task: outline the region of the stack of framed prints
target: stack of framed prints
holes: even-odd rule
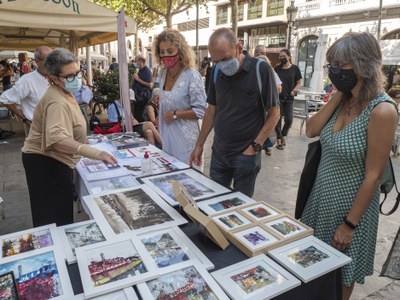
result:
[[[134,231],[136,233],[140,233],[155,230],[162,229],[187,223],[187,220],[183,217],[174,209],[168,205],[154,192],[146,185],[141,185],[133,188],[117,190],[83,197],[83,202],[87,209],[90,216],[97,221],[97,223],[104,235],[109,236],[126,232]]]
[[[128,287],[130,288],[126,288],[113,292],[109,293],[99,296],[91,298],[91,300],[139,300],[139,299],[136,294],[136,293],[132,287]],[[83,300],[87,299],[84,294],[80,294],[75,296],[72,300]]]
[[[320,240],[312,236],[310,236],[270,251],[269,255],[279,262],[304,282],[308,282],[312,280],[351,262],[351,258],[347,256]]]
[[[231,193],[217,197],[211,199],[198,202],[198,206],[202,211],[208,215],[234,208],[237,208],[244,205],[255,202],[255,200],[239,192],[234,192],[236,193]]]
[[[174,195],[172,183],[175,179],[185,188],[195,201],[212,197],[225,193],[230,192],[230,190],[222,186],[193,169],[189,169],[185,170],[164,174],[146,177],[139,179],[141,180],[155,191],[168,203],[173,206],[178,206],[179,204]]]
[[[219,283],[232,299],[237,300],[254,300],[269,299],[277,296],[287,291],[300,285],[300,281],[269,258],[262,254],[255,257],[245,260],[241,262],[211,273],[215,280]]]

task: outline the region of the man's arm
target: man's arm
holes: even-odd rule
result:
[[[28,120],[24,115],[23,111],[18,108],[15,104],[7,104],[9,105],[5,105],[10,112],[18,117],[23,122],[30,126],[31,124],[31,120]]]

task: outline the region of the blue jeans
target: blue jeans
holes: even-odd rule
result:
[[[213,150],[211,159],[210,176],[213,180],[229,189],[233,179],[233,189],[251,197],[253,196],[256,178],[261,168],[261,156],[260,152],[253,156],[245,155],[240,153],[240,154],[233,156],[221,158],[216,155]]]

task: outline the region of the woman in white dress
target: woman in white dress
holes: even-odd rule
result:
[[[158,74],[159,89],[155,92],[159,94],[159,105],[158,126],[162,140],[163,150],[179,159],[183,162],[188,164],[190,154],[196,143],[200,130],[198,121],[203,118],[206,107],[206,98],[203,81],[200,73],[196,70],[195,57],[194,51],[187,43],[184,37],[176,30],[167,29],[158,35],[154,42],[155,55],[159,63],[162,67]]]

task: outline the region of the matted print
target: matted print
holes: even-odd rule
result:
[[[257,221],[266,219],[273,216],[280,214],[281,213],[277,211],[266,204],[262,203],[257,203],[256,205],[243,208],[242,209],[243,212],[250,216]]]
[[[227,300],[229,299],[215,281],[208,273],[206,270],[196,263],[192,262],[188,262],[184,265],[178,265],[180,268],[168,273],[164,273],[160,276],[143,284],[138,284],[138,289],[143,299],[189,299],[194,300],[198,299]]]
[[[157,276],[155,264],[150,260],[137,241],[133,239],[123,238],[115,238],[114,240],[78,248],[76,249],[79,271],[80,271],[85,297],[91,297],[118,290]]]
[[[288,272],[263,254],[257,256],[227,267],[212,273],[211,274],[230,296],[231,298],[236,300],[243,299],[250,300],[269,299],[277,296],[291,289],[300,285],[300,281],[298,280]]]
[[[325,274],[351,262],[351,258],[347,256],[313,236],[310,236],[270,251],[269,255],[285,266],[289,270],[299,277],[302,281],[307,282]]]
[[[198,203],[198,207],[208,215],[220,212],[229,209],[240,207],[250,203],[255,202],[255,200],[239,192],[234,192],[236,193],[232,193],[214,198],[209,200],[205,200]]]
[[[134,176],[120,176],[122,177],[117,177],[105,179],[104,180],[92,181],[85,181],[86,186],[90,194],[94,195],[102,192],[109,191],[137,186],[140,184],[132,177]]]
[[[11,272],[0,274],[0,299],[5,300],[19,300],[19,297],[17,287],[15,280],[14,274],[11,270]]]
[[[0,238],[1,244],[1,257],[7,257],[15,255],[22,253],[44,248],[52,246],[55,244],[56,232],[56,227],[54,223],[49,225],[33,228],[26,230],[1,236]]]
[[[241,215],[241,214],[236,211],[231,211],[227,213],[214,216],[212,218],[217,224],[221,226],[226,230],[230,230],[235,229],[248,224],[252,223],[252,221]]]
[[[294,236],[307,230],[303,225],[298,222],[287,217],[284,217],[277,219],[264,223],[264,224],[274,232],[275,232],[286,238]]]
[[[214,265],[197,247],[185,234],[179,227],[174,227],[159,231],[155,231],[148,233],[139,235],[138,238],[144,246],[149,254],[156,263],[158,268],[166,268],[192,259],[196,259],[208,270],[213,269]]]
[[[34,299],[39,299],[43,300],[52,299],[71,299],[73,295],[71,284],[68,275],[65,264],[62,257],[57,256],[56,251],[50,250],[43,248],[33,252],[29,252],[13,257],[9,257],[2,259],[0,266],[0,274],[12,272],[15,278],[19,299],[23,300]]]
[[[123,160],[126,159],[135,158],[138,156],[131,150],[133,149],[121,149],[113,152],[114,155],[119,159]]]
[[[100,227],[107,236],[110,231],[112,234],[118,234],[134,230],[137,233],[147,232],[153,230],[174,226],[187,223],[187,220],[180,215],[177,211],[168,205],[156,194],[148,187],[144,185],[139,186],[131,189],[126,189],[84,197],[83,199],[94,219],[96,219]]]
[[[132,148],[132,151],[139,157],[143,157],[146,151],[148,154],[150,158],[157,157],[161,156],[162,150],[152,145],[147,145],[149,146]]]
[[[242,242],[245,246],[253,251],[257,250],[258,249],[269,245],[279,240],[259,226],[255,226],[235,233],[233,235]]]
[[[106,164],[101,161],[87,158],[82,158],[81,161],[82,165],[87,168],[87,169],[90,173],[94,173],[98,172],[111,170],[116,169],[121,167],[118,165]]]
[[[175,179],[185,188],[195,201],[223,193],[229,192],[229,190],[196,171],[192,169],[165,174],[147,177],[140,179],[146,184],[151,187],[164,199],[170,204],[174,206],[178,206],[178,202],[174,196],[172,183]]]

